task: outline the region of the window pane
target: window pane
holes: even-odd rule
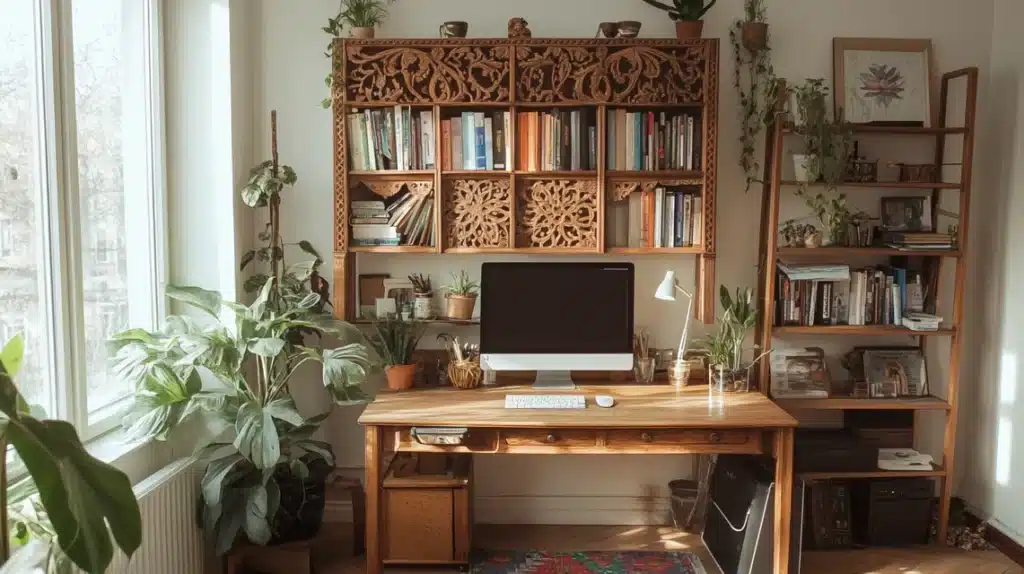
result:
[[[32,0],[0,0],[0,99],[0,346],[15,334],[21,332],[26,336],[26,355],[17,382],[27,401],[54,412],[50,317],[46,303],[47,267],[45,185],[40,152],[42,148],[39,75],[41,62],[38,53],[35,21],[37,6]]]
[[[145,57],[149,35],[145,33],[145,3],[138,0],[73,0],[72,10],[80,218],[80,238],[84,300],[85,356],[89,412],[95,412],[129,393],[130,386],[109,373],[104,341],[112,334],[131,327],[151,328],[153,324],[152,250],[151,195],[147,98]]]

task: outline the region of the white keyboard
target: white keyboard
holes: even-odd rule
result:
[[[586,404],[584,395],[506,395],[505,400],[505,409],[582,409],[586,408]]]

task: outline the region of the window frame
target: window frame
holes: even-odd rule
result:
[[[80,201],[79,184],[72,14],[72,0],[33,0],[37,35],[36,57],[40,59],[36,81],[40,125],[40,185],[44,187],[40,261],[44,275],[41,296],[46,310],[44,320],[52,334],[46,349],[52,373],[50,415],[73,422],[83,440],[89,440],[116,428],[131,403],[131,394],[91,412],[88,405],[88,383],[86,355],[83,248],[93,248],[91,238],[81,237],[82,205]],[[130,33],[144,39],[144,78],[145,140],[146,182],[148,189],[145,200],[152,235],[147,246],[149,267],[147,277],[152,290],[147,301],[151,324],[144,327],[157,327],[166,315],[166,298],[163,293],[168,268],[164,88],[162,21],[162,0],[132,0],[142,3],[143,29]]]

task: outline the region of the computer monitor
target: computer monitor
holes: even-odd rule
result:
[[[634,329],[634,266],[630,263],[484,263],[482,267],[481,298],[481,359],[484,367],[493,370],[538,370],[534,389],[574,389],[569,371],[607,371],[632,369],[632,340]]]

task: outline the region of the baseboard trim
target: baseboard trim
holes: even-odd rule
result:
[[[1014,530],[998,519],[991,518],[984,520],[980,517],[985,515],[972,505],[966,504],[968,520],[987,523],[990,527],[986,532],[986,539],[1002,553],[1019,565],[1024,567],[1024,545],[1020,536]]]

